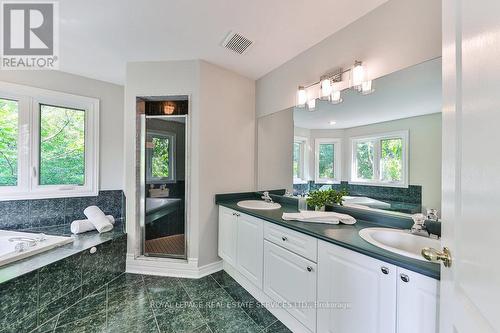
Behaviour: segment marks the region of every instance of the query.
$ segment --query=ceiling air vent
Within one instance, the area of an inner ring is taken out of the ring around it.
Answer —
[[[239,34],[234,32],[230,32],[223,42],[222,46],[239,54],[243,54],[253,42],[247,38]]]

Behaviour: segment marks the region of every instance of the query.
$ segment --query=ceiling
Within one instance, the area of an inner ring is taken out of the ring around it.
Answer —
[[[365,0],[361,1],[341,0],[148,0],[72,0],[60,2],[60,70],[110,82],[124,84],[126,63],[132,61],[157,61],[202,59],[232,70],[250,78],[257,79],[387,1],[383,0]],[[255,42],[242,56],[220,46],[230,30],[240,33]]]
[[[335,105],[327,102],[317,101],[317,110],[312,112],[296,108],[294,112],[294,123],[296,127],[311,129],[342,129],[423,115],[441,112],[442,104],[441,71],[441,58],[437,58],[390,74],[372,81],[374,92],[369,95],[362,95],[352,90],[345,91],[342,96],[343,103]],[[335,121],[334,126],[329,123]]]

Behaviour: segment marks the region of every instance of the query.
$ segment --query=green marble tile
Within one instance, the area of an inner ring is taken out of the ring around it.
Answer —
[[[102,288],[101,290],[83,298],[77,303],[68,308],[67,310],[61,313],[59,317],[58,326],[65,325],[72,322],[76,320],[83,320],[88,317],[103,313],[105,316],[106,308],[106,288]]]
[[[36,312],[30,314],[23,318],[19,320],[14,321],[4,326],[0,326],[0,333],[26,333],[30,332],[37,327],[37,317]]]
[[[238,284],[230,275],[223,270],[222,270],[212,274],[211,275],[221,287],[237,286]]]
[[[101,333],[106,331],[106,313],[102,312],[88,316],[82,319],[78,319],[78,317],[75,317],[76,320],[68,323],[58,323],[56,329],[55,327],[54,333]]]
[[[35,272],[29,273],[8,282],[1,284],[0,293],[0,328],[6,327],[10,325],[16,325],[21,323],[22,319],[36,312],[37,308],[38,288],[38,273],[36,270]]]
[[[222,289],[216,281],[209,275],[198,279],[178,279],[183,286],[187,292],[190,298],[194,301],[202,301],[211,300],[218,292],[218,290]]]
[[[58,317],[57,315],[56,317],[54,317],[50,320],[37,327],[32,333],[44,333],[53,332],[57,323]]]
[[[249,293],[242,287],[240,285],[236,284],[224,288],[227,293],[237,302],[239,307],[243,309],[249,316],[253,321],[263,329],[267,327],[278,319],[270,312]]]
[[[191,301],[190,298],[183,286],[177,278],[144,276],[145,285],[151,302],[151,306],[158,312],[160,312],[167,307],[180,307]]]
[[[148,297],[142,297],[144,298],[131,299],[121,302],[114,302],[110,304],[108,302],[108,332],[158,332],[158,328],[156,322],[153,311],[149,305]]]
[[[82,297],[82,292],[80,287],[73,290],[62,296],[50,303],[40,306],[38,310],[38,321],[40,324],[45,322],[52,318],[73,305],[79,301]]]
[[[202,325],[204,326],[201,326],[191,331],[193,333],[212,333],[210,329],[207,325]]]
[[[271,325],[261,332],[266,333],[292,333],[292,331],[287,328],[284,324],[279,321],[277,321]]]
[[[82,281],[81,258],[81,254],[76,254],[74,255],[44,267],[39,270],[39,282],[40,286],[39,291],[39,306],[42,306],[51,303],[64,295],[80,286]]]
[[[238,303],[233,300],[223,289],[219,288],[216,293],[212,294],[213,297],[209,300],[205,300],[199,304],[199,308],[200,312],[204,318],[212,332],[244,332],[248,333],[253,332],[259,332],[263,329],[255,323],[247,314],[244,310],[239,307]]]

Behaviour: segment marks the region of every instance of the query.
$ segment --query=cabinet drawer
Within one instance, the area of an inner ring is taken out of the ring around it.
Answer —
[[[317,239],[292,230],[269,223],[265,223],[264,232],[264,238],[269,241],[285,248],[303,257],[315,262],[317,261]]]
[[[315,305],[317,292],[316,289],[317,277],[316,273],[317,265],[310,261],[268,241],[264,241],[264,292],[272,299],[280,304],[293,316],[311,331],[314,332],[316,327],[316,309]]]

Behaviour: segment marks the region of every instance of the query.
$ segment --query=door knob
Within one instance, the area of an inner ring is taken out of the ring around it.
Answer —
[[[450,267],[452,263],[452,258],[450,250],[446,247],[444,247],[442,251],[442,252],[437,250],[433,248],[423,248],[421,252],[422,256],[427,260],[432,262],[443,261],[444,266],[446,267]]]

